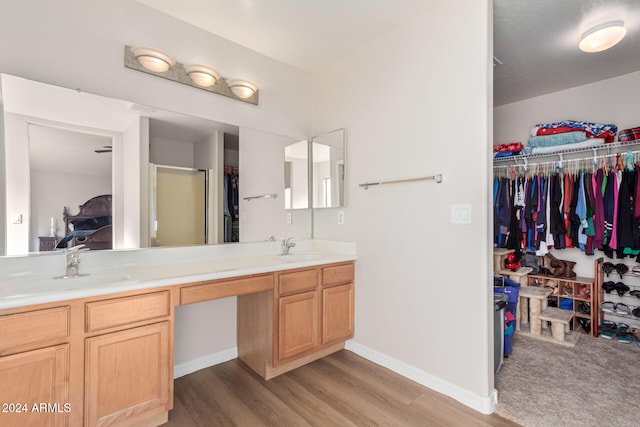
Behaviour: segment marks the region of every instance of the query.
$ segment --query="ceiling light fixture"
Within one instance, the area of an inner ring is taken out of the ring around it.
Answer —
[[[257,91],[257,85],[254,83],[247,80],[236,79],[227,80],[227,83],[232,92],[237,96],[244,99],[249,98]]]
[[[140,47],[131,47],[132,52],[136,59],[144,68],[157,73],[162,73],[167,71],[176,64],[175,60],[169,55],[158,49],[140,46]]]
[[[185,64],[184,67],[186,72],[196,85],[203,87],[210,87],[216,84],[216,82],[220,79],[220,75],[218,71],[211,67],[205,65],[195,64]]]
[[[579,47],[582,51],[591,53],[604,51],[612,47],[622,40],[626,34],[626,29],[622,20],[614,20],[595,26],[583,33],[579,45]]]

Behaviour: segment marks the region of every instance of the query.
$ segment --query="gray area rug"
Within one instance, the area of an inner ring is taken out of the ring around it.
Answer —
[[[635,342],[628,344],[610,340],[582,335],[575,347],[568,347],[516,334],[513,339],[512,352],[496,376],[495,384],[498,391],[498,403],[495,408],[495,412],[526,427],[563,427],[567,426],[594,427],[606,426],[619,427],[640,426],[640,349]]]

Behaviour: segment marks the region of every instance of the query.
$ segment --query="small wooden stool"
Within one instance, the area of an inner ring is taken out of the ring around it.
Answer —
[[[521,307],[519,316],[516,316],[516,330],[520,330],[519,323],[530,323],[530,332],[534,335],[541,335],[542,323],[540,317],[541,312],[547,309],[547,298],[553,291],[552,289],[532,286],[521,286],[519,292],[520,302],[519,306]],[[529,312],[527,317],[527,308]]]
[[[539,318],[544,321],[551,321],[551,333],[554,340],[560,341],[564,341],[565,337],[565,332],[569,327],[569,323],[574,316],[573,311],[560,309],[555,307],[548,307],[540,313]]]

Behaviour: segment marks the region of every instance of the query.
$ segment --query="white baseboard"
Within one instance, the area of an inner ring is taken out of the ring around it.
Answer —
[[[494,410],[494,405],[497,400],[497,391],[494,389],[491,396],[481,396],[455,385],[398,360],[349,339],[345,344],[345,349],[352,351],[360,356],[397,373],[409,379],[427,387],[435,391],[446,395],[475,410],[485,414],[491,414]]]
[[[212,366],[234,359],[238,357],[237,349],[236,347],[216,353],[207,355],[187,362],[179,365],[174,365],[174,379],[178,378],[196,371],[202,369]]]

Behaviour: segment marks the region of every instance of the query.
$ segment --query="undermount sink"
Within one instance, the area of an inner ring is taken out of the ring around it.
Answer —
[[[0,291],[0,299],[5,292],[12,295],[4,298],[12,298],[25,297],[37,294],[56,293],[56,292],[77,290],[90,287],[121,284],[132,279],[131,275],[119,273],[100,273],[96,274],[82,274],[78,276],[65,276],[24,278],[5,284]]]
[[[284,255],[279,255],[278,258],[285,262],[293,263],[294,262],[300,262],[311,261],[323,258],[323,255],[318,253],[294,253],[290,254]]]

